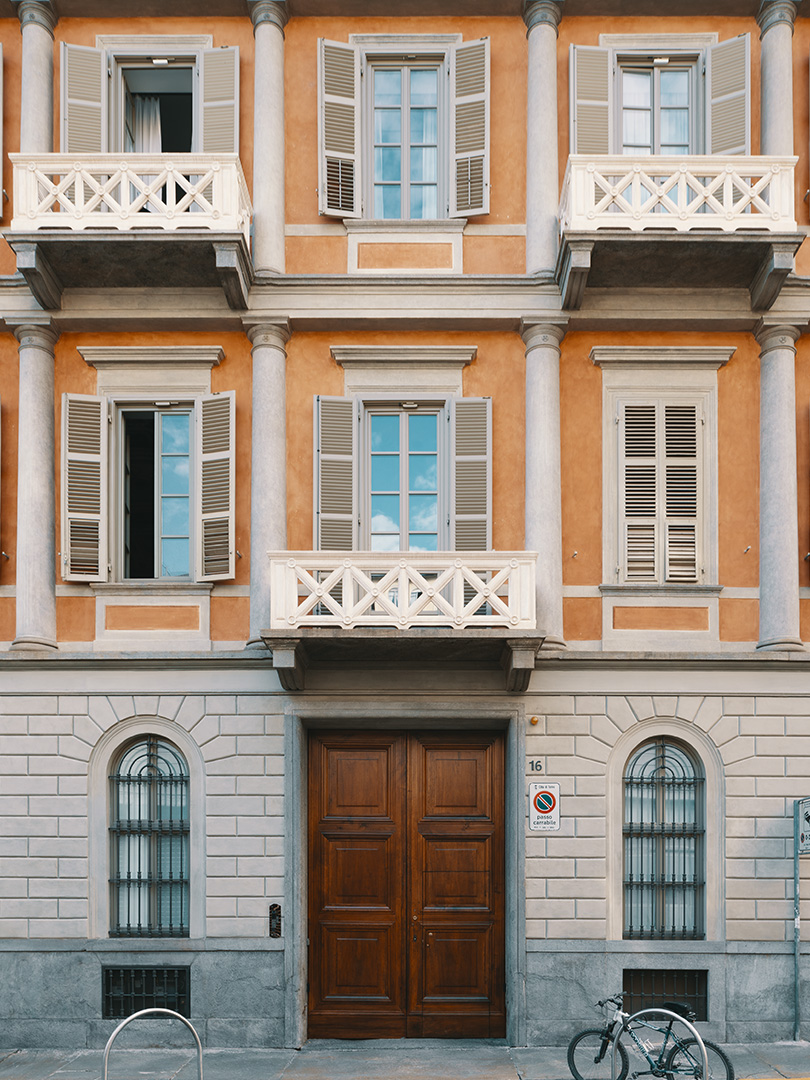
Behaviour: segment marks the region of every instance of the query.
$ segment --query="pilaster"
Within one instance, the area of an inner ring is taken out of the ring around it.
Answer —
[[[765,155],[793,155],[793,84],[792,41],[797,5],[793,0],[768,0],[762,3],[756,19],[760,27],[761,49],[761,153]]]
[[[249,6],[255,37],[253,207],[253,261],[256,272],[284,273],[285,267],[285,143],[284,120],[284,29],[289,17],[287,4],[273,0],[259,0]]]
[[[21,83],[21,117],[20,150],[24,153],[49,153],[53,151],[53,61],[54,33],[58,18],[54,4],[39,0],[21,0],[17,9],[22,36]]]

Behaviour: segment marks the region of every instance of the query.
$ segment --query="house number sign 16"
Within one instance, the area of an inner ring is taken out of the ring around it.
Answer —
[[[543,764],[541,760],[537,759],[527,759],[527,771],[538,773],[543,771]]]

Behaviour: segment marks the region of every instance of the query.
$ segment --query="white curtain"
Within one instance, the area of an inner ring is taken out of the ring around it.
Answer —
[[[162,150],[162,143],[159,98],[141,95],[134,95],[134,153],[159,154]],[[161,208],[153,204],[151,197],[145,205],[145,209],[151,212],[156,212]],[[154,174],[142,178],[148,184],[152,184],[157,178]]]

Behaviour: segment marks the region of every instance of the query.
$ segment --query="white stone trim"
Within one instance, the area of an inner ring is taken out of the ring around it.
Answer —
[[[463,39],[462,34],[351,34],[348,43],[359,48],[362,54],[375,57],[391,54],[400,58],[404,53],[423,55],[445,52],[450,46],[461,43]]]
[[[641,743],[660,736],[681,740],[699,755],[704,771],[705,834],[704,840],[705,876],[705,921],[706,941],[721,941],[725,939],[725,789],[723,763],[715,744],[694,722],[680,718],[653,715],[640,721],[623,732],[613,745],[606,767],[606,816],[607,858],[606,862],[607,940],[623,940],[623,775],[625,765],[630,755]],[[624,715],[613,720],[618,725],[625,726]],[[610,711],[611,702],[608,698],[607,715],[611,720]]]
[[[193,396],[211,393],[211,369],[220,364],[225,354],[221,346],[176,346],[154,347],[132,346],[83,346],[76,349],[88,365],[98,371],[96,393],[100,395],[135,395],[143,399],[155,398],[162,399],[167,393]]]
[[[599,34],[599,43],[601,47],[612,48],[619,52],[637,53],[641,52],[670,53],[677,51],[701,51],[711,45],[717,44],[720,38],[716,32],[704,33],[682,34],[675,33],[639,34]]]
[[[614,366],[623,367],[628,373],[637,365],[646,369],[663,370],[695,367],[716,370],[725,365],[736,351],[736,347],[714,346],[594,346],[589,355],[593,364],[604,369]],[[659,385],[658,380],[641,377],[640,384],[646,386]],[[627,385],[628,379],[636,377],[625,373],[622,377],[622,385]],[[603,380],[611,377],[605,372]],[[691,375],[692,381],[698,376]]]
[[[211,649],[210,632],[210,589],[203,584],[194,583],[174,585],[168,582],[148,581],[145,588],[138,582],[109,583],[103,590],[96,591],[94,651],[127,651],[131,649],[144,649],[171,652]],[[107,630],[106,625],[107,609],[121,606],[134,606],[142,609],[155,606],[186,607],[199,609],[199,625],[197,630],[165,630],[161,629],[139,630]]]
[[[92,939],[107,939],[110,931],[109,888],[109,776],[112,759],[125,743],[142,735],[152,734],[165,738],[176,745],[183,754],[188,765],[190,778],[189,805],[190,829],[189,938],[201,938],[205,932],[206,873],[205,860],[206,819],[205,814],[205,768],[202,754],[195,740],[178,724],[160,717],[136,716],[118,722],[103,734],[91,752],[88,770],[88,937]],[[166,938],[154,938],[154,942],[167,942]],[[173,939],[172,944],[177,947],[179,939]]]
[[[213,48],[213,36],[209,34],[189,35],[158,35],[154,34],[134,35],[118,35],[102,34],[96,35],[95,47],[110,50],[116,54],[141,56],[160,55],[192,54],[204,49]]]
[[[402,394],[406,390],[421,396],[433,394],[462,396],[462,372],[477,356],[477,346],[349,346],[331,346],[331,354],[337,364],[344,368],[344,395]]]
[[[653,585],[646,595],[639,595],[634,586],[629,586],[626,592],[617,592],[602,596],[602,642],[605,649],[675,652],[716,650],[719,642],[719,600],[717,596],[707,596],[698,588],[691,594],[673,596],[663,585],[660,593],[655,594]],[[707,631],[663,629],[659,630],[632,630],[614,629],[613,623],[615,608],[707,608]]]
[[[434,221],[415,220],[387,221],[347,218],[344,223],[348,237],[347,273],[382,275],[436,275],[461,274],[463,270],[463,232],[467,219],[442,219]],[[399,243],[416,244],[444,244],[450,247],[451,267],[429,268],[422,267],[406,268],[393,266],[385,269],[359,267],[360,246],[383,244],[390,245]]]

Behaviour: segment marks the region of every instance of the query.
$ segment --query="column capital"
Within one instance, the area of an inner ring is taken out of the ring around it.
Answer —
[[[249,11],[255,33],[258,26],[264,23],[272,23],[282,34],[289,19],[289,13],[286,0],[252,0],[249,4]]]
[[[526,349],[527,353],[532,349],[539,347],[549,347],[554,348],[559,352],[560,345],[567,332],[567,320],[561,323],[557,322],[546,322],[521,319],[520,330]]]
[[[54,37],[54,33],[59,17],[54,4],[48,0],[20,0],[17,9],[17,14],[22,28],[29,24],[34,23],[44,28]]]
[[[761,355],[775,349],[789,349],[795,353],[795,343],[801,335],[801,329],[795,325],[785,324],[770,324],[761,319],[754,331],[754,335],[760,346]]]
[[[558,29],[562,16],[562,6],[565,0],[524,0],[523,17],[527,27],[527,37],[537,25],[547,25],[553,28],[557,36]]]
[[[253,348],[260,346],[272,346],[283,351],[292,334],[289,320],[279,320],[277,321],[260,322],[245,325],[245,332],[250,341]]]
[[[757,17],[757,22],[760,27],[760,35],[761,39],[774,25],[789,24],[792,33],[798,9],[795,0],[762,0]]]
[[[60,336],[59,332],[51,326],[29,323],[14,326],[13,331],[21,347],[23,346],[40,348],[52,354],[55,346]]]

